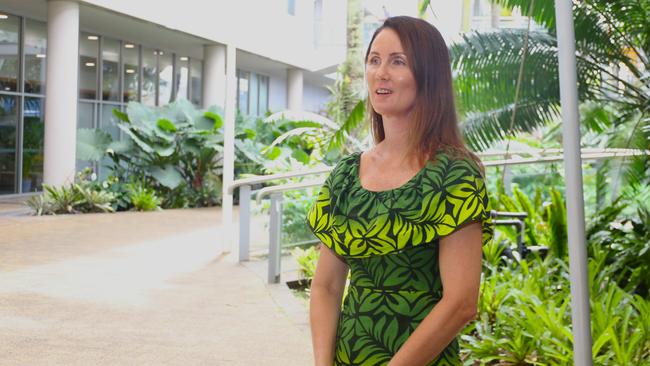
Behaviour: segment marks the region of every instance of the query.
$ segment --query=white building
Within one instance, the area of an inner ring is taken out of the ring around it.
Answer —
[[[148,0],[0,0],[0,195],[24,193],[39,190],[43,182],[59,184],[71,179],[80,163],[75,161],[76,128],[103,128],[117,138],[119,131],[111,122],[113,108],[123,108],[131,100],[150,105],[164,105],[181,97],[201,106],[226,105],[227,75],[232,75],[234,95],[233,102],[241,112],[254,115],[286,109],[299,109],[316,112],[322,110],[329,94],[325,87],[333,82],[328,76],[345,58],[346,2],[317,0],[213,0],[158,1]]]

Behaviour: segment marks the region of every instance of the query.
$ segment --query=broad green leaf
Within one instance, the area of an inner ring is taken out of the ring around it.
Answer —
[[[274,160],[279,157],[282,151],[281,150],[281,149],[276,146],[275,146],[270,149],[269,149],[265,155],[268,159],[273,160]]]
[[[163,167],[154,167],[150,172],[151,176],[157,180],[160,184],[171,189],[174,189],[180,185],[183,181],[181,174],[171,165],[167,165]]]
[[[302,149],[294,149],[292,155],[293,158],[306,165],[309,163],[309,155],[305,153]]]
[[[156,154],[162,157],[168,157],[172,155],[175,151],[175,147],[174,145],[168,146],[154,145],[153,147]]]
[[[171,121],[167,119],[159,119],[157,122],[157,126],[164,131],[172,133],[177,131],[177,128],[175,124]]]
[[[97,129],[79,129],[77,132],[77,138],[76,153],[77,159],[87,161],[100,161],[104,156],[109,145],[113,142],[110,134],[103,130]]]
[[[146,153],[153,153],[153,148],[139,137],[135,132],[131,131],[131,130],[128,126],[118,125],[118,129],[119,128],[127,134],[136,144],[142,150]]]
[[[218,129],[222,127],[223,125],[223,121],[222,117],[218,114],[210,111],[205,111],[207,112],[204,112],[203,116],[210,119],[214,121],[213,128],[214,129]]]
[[[126,139],[124,140],[114,141],[108,146],[107,150],[109,150],[115,153],[120,154],[124,154],[133,149],[133,144],[131,140],[130,139]]]
[[[116,108],[112,110],[113,115],[117,117],[120,120],[126,122],[130,122],[128,115],[125,113]]]

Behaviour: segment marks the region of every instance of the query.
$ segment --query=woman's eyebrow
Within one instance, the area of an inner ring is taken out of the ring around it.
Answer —
[[[394,56],[398,55],[407,57],[405,56],[407,55],[403,52],[393,52],[388,55],[390,56]],[[368,54],[371,55],[379,55],[379,53],[375,51],[372,51]]]

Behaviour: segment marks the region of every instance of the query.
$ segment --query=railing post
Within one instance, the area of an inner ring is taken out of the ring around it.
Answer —
[[[281,236],[282,214],[282,193],[279,192],[271,194],[270,219],[270,224],[269,237],[270,241],[268,263],[268,283],[278,283],[280,280],[281,252]]]
[[[239,216],[239,260],[240,262],[249,260],[250,246],[250,227],[251,215],[250,211],[251,191],[251,185],[242,185],[239,189],[239,207],[240,211]]]

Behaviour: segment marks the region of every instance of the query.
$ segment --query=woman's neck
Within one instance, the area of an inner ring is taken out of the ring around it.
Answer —
[[[374,149],[377,156],[380,160],[406,164],[410,165],[412,164],[419,165],[418,161],[411,146],[412,144],[410,133],[413,127],[411,119],[408,116],[403,118],[384,118],[382,119],[385,138]]]

